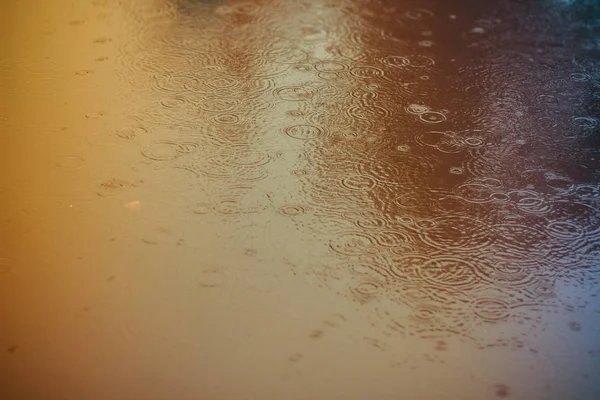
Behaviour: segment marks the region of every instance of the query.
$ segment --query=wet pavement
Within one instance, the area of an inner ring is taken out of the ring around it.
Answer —
[[[2,135],[0,231],[0,386],[5,400],[320,399],[600,399],[600,145],[600,5],[586,0],[496,1],[430,1],[320,0],[311,1],[123,0],[67,1],[5,0],[0,7],[0,125]]]

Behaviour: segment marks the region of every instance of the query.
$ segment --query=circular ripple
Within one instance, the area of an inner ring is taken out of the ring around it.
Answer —
[[[400,247],[404,246],[409,243],[412,242],[412,238],[405,232],[403,232],[398,230],[394,231],[389,230],[385,231],[378,231],[373,234],[375,240],[380,246],[387,247]]]
[[[377,215],[377,213],[373,212],[366,211],[366,212],[355,213],[351,216],[347,216],[354,224],[360,228],[365,229],[376,229],[383,228],[388,226],[388,221],[384,218]]]
[[[354,119],[369,120],[375,120],[386,117],[390,115],[390,110],[386,109],[386,108],[374,105],[367,106],[361,105],[363,106],[352,106],[347,109],[347,113],[350,117]]]
[[[163,75],[157,78],[154,82],[156,87],[159,91],[168,92],[176,94],[179,94],[192,88],[199,86],[199,80],[191,74],[185,74],[183,75]]]
[[[295,139],[304,140],[308,140],[317,139],[326,136],[325,130],[319,127],[312,125],[300,124],[302,125],[295,125],[285,128],[285,133],[289,136]]]
[[[418,233],[424,243],[438,249],[462,252],[468,252],[481,249],[491,244],[492,240],[490,233],[491,227],[481,221],[467,217],[461,216],[445,216],[432,219],[436,222],[435,226],[429,229],[422,230]]]
[[[564,240],[576,240],[582,238],[585,234],[585,230],[579,225],[575,223],[568,221],[553,221],[548,224],[547,229],[549,235],[557,239]]]
[[[189,104],[189,100],[183,97],[179,96],[174,96],[172,97],[163,99],[160,102],[161,105],[166,108],[180,108],[185,107]]]
[[[547,235],[543,226],[506,223],[507,224],[496,224],[494,227],[497,237],[497,244],[498,248],[513,254],[519,254],[528,255],[537,250],[542,250],[547,238]]]
[[[372,254],[378,251],[374,240],[370,235],[354,232],[339,234],[336,238],[330,241],[330,248],[337,253],[344,255],[352,256],[357,255]]]
[[[402,281],[409,281],[414,279],[415,275],[415,271],[422,267],[425,263],[431,259],[425,256],[415,255],[406,255],[404,256],[397,256],[392,258],[390,265],[390,270],[393,275],[398,279]]]
[[[281,99],[287,101],[302,101],[311,99],[316,93],[316,89],[312,87],[306,86],[292,86],[288,87],[285,87],[275,90],[274,94]]]
[[[204,202],[196,202],[191,204],[190,205],[189,203],[188,208],[191,212],[195,214],[202,215],[207,214],[211,212],[213,207],[210,203]]]
[[[551,298],[556,295],[554,282],[547,280],[539,280],[536,284],[532,286],[531,290],[536,297],[541,298]]]
[[[420,68],[432,66],[436,63],[432,58],[420,55],[416,55],[402,56],[391,55],[386,57],[382,60],[384,64],[392,67],[401,68],[409,67]]]
[[[198,104],[199,108],[205,111],[212,112],[225,112],[230,111],[237,107],[240,103],[240,100],[232,98],[218,97],[220,96],[211,95],[209,96],[204,96],[199,100]]]
[[[350,70],[350,74],[355,77],[364,79],[379,78],[384,76],[384,71],[379,68],[375,67],[364,66],[362,67],[355,67]]]
[[[232,77],[214,77],[208,79],[204,81],[204,84],[214,89],[222,90],[223,89],[230,89],[238,87],[241,85],[240,81]]]
[[[148,134],[148,130],[142,127],[132,127],[128,128],[125,128],[118,131],[117,132],[117,136],[128,140],[133,139],[139,136],[144,136]]]
[[[589,240],[600,233],[600,210],[592,206],[581,202],[573,201],[556,201],[552,203],[552,209],[547,216],[554,221],[567,221],[580,227],[585,233]]]
[[[458,290],[469,290],[478,286],[482,280],[482,272],[476,264],[459,258],[451,257],[438,257],[427,261],[419,268],[415,269],[415,274],[426,283],[439,287],[450,288]]]
[[[365,175],[353,175],[342,179],[341,184],[344,187],[350,190],[359,191],[367,191],[373,189],[377,185],[377,181],[373,177]]]
[[[581,197],[580,198],[589,200],[594,199],[596,200],[600,198],[599,187],[596,185],[592,185],[580,184],[575,186],[574,190],[577,196]]]
[[[409,10],[404,13],[403,16],[409,19],[414,20],[419,20],[427,17],[431,17],[435,15],[434,14],[431,10],[425,9],[412,9],[414,10]]]
[[[566,137],[573,138],[583,138],[592,135],[594,131],[599,125],[598,119],[590,117],[577,117],[572,119],[572,124],[575,129],[571,132],[567,132],[563,135]]]
[[[215,164],[231,167],[242,167],[247,168],[258,167],[266,164],[271,160],[267,152],[261,149],[254,148],[248,145],[231,145],[220,148],[212,158]]]
[[[492,280],[495,285],[502,287],[514,289],[525,289],[534,285],[535,283],[535,277],[523,268],[515,267],[494,267],[495,272],[492,275]]]
[[[173,143],[167,142],[156,142],[145,147],[141,152],[142,155],[147,158],[154,161],[168,161],[173,160],[180,156],[180,152],[177,151],[177,147]]]
[[[459,198],[467,202],[478,204],[490,202],[490,198],[493,192],[493,189],[483,184],[479,183],[467,183],[460,185],[454,189],[454,194]]]
[[[536,192],[530,191],[512,191],[508,193],[509,198],[513,201],[517,209],[523,212],[536,215],[545,214],[551,211],[551,204],[540,194]]]
[[[430,107],[426,106],[427,105],[415,104],[411,104],[406,107],[406,110],[408,113],[418,115],[426,113],[430,111]]]
[[[348,69],[347,65],[343,63],[334,61],[320,61],[314,65],[316,70],[320,72],[327,73],[336,73],[344,71]]]
[[[12,264],[12,259],[3,257],[1,258],[0,259],[0,275],[10,273],[12,270],[11,266]]]
[[[232,186],[234,187],[225,188],[219,198],[219,200],[215,206],[215,211],[225,215],[252,214],[265,210],[268,205],[268,197],[251,186]]]
[[[440,308],[434,305],[428,305],[422,304],[415,307],[411,313],[411,317],[418,321],[423,322],[431,322],[437,320],[440,313]]]
[[[278,49],[272,49],[265,52],[265,58],[272,62],[284,64],[297,64],[306,62],[308,59],[308,53],[302,50],[295,48],[282,48]]]
[[[63,156],[65,157],[61,157],[56,163],[56,166],[61,169],[78,169],[84,166],[86,161],[82,158],[77,156]]]
[[[214,118],[215,122],[219,123],[220,124],[237,124],[240,120],[239,116],[229,113],[223,113],[216,115]]]
[[[431,124],[437,124],[446,121],[446,117],[444,114],[437,112],[428,111],[420,114],[419,119],[423,122]]]
[[[304,214],[305,210],[303,207],[299,206],[285,206],[280,209],[281,214],[289,216],[294,216]]]
[[[373,296],[385,290],[385,284],[379,281],[373,280],[368,280],[360,283],[354,288],[354,292],[362,296],[369,296],[367,297]]]
[[[271,79],[258,77],[253,77],[245,79],[244,84],[245,89],[249,91],[253,95],[258,95],[273,90],[275,86],[275,82]]]
[[[198,284],[203,287],[208,287],[212,288],[222,286],[227,283],[228,279],[227,274],[222,271],[218,270],[205,270],[200,273],[197,278]]]
[[[482,320],[490,322],[495,322],[504,320],[510,317],[511,311],[508,303],[500,299],[492,298],[479,298],[481,299],[474,300],[472,304],[474,314],[482,319]]]

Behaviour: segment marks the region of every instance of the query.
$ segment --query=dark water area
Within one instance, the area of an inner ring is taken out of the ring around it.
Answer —
[[[333,0],[296,1],[170,0],[115,0],[69,1],[5,0],[0,3],[0,200],[0,400],[62,399],[66,400],[409,399],[600,399],[600,3],[591,0],[417,1]]]

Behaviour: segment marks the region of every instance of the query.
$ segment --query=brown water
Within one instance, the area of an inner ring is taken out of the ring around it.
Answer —
[[[3,140],[0,161],[0,400],[366,399],[600,399],[600,218],[599,109],[600,11],[593,1],[429,1],[313,0],[309,1],[5,0],[0,5],[0,128]]]

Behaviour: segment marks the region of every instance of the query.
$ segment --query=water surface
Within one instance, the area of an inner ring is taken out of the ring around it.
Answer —
[[[322,0],[308,1],[164,0],[27,1],[7,0],[0,7],[0,130],[2,134],[0,232],[0,386],[5,400],[314,399],[600,399],[600,309],[598,278],[600,271],[600,184],[599,115],[600,10],[595,2],[582,0],[496,1],[427,1]]]

